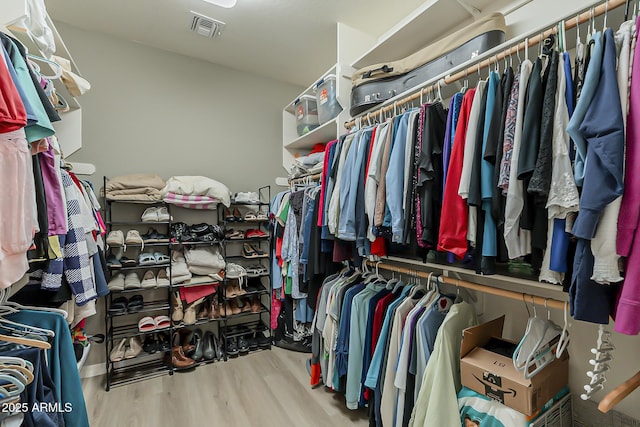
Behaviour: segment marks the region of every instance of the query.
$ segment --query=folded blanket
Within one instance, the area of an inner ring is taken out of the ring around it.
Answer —
[[[167,182],[163,190],[163,195],[170,193],[194,196],[204,196],[213,199],[218,200],[229,208],[231,194],[228,188],[223,184],[210,178],[201,176],[172,176]]]
[[[217,209],[217,205],[222,201],[210,197],[195,195],[185,195],[169,192],[164,195],[164,201],[171,204],[181,207],[190,209],[213,210]]]
[[[128,175],[117,176],[112,178],[107,182],[106,188],[107,194],[115,190],[137,189],[146,187],[161,190],[165,187],[165,182],[157,174],[132,174]]]
[[[192,273],[191,275],[190,271],[188,275],[183,275],[177,276],[174,274],[171,278],[171,283],[172,285],[181,284],[188,281],[192,278]]]
[[[162,201],[162,195],[159,189],[150,187],[141,187],[137,188],[118,190],[108,190],[106,195],[108,200],[122,200],[126,201],[130,200],[135,201]]]

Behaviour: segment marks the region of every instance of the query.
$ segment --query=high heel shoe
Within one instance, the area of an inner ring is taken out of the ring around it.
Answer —
[[[229,222],[233,222],[235,221],[235,217],[234,216],[231,212],[229,208],[225,207],[224,210],[224,217],[225,221]]]

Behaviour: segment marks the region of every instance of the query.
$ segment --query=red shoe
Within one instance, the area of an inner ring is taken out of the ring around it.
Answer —
[[[245,233],[246,238],[250,239],[251,238],[261,238],[268,237],[268,234],[258,229],[248,229]]]

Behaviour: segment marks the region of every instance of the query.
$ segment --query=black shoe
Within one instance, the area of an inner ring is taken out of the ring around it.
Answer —
[[[158,341],[157,347],[158,351],[167,351],[171,350],[171,346],[168,333],[166,332],[162,332],[157,334],[157,343]]]
[[[245,336],[248,343],[250,351],[251,350],[252,351],[257,349],[258,347],[257,338],[256,340],[255,333],[254,334],[253,332]]]
[[[261,332],[256,332],[256,340],[259,348],[268,348],[271,344],[271,339],[267,337]]]
[[[203,343],[204,341],[203,350],[203,356],[206,361],[210,361],[214,360],[215,356],[215,350],[213,338],[213,334],[210,330],[204,333]]]
[[[221,362],[224,358],[224,352],[222,348],[222,345],[220,341],[217,336],[214,335],[213,337],[216,356],[216,360]]]
[[[238,349],[241,355],[242,354],[246,354],[248,353],[250,348],[247,339],[243,336],[239,336],[238,339]]]
[[[196,329],[193,334],[193,343],[196,347],[192,357],[193,360],[198,361],[202,360],[204,352],[204,348],[205,342],[204,344],[203,334],[202,330]]]
[[[145,337],[142,348],[143,348],[143,351],[148,352],[146,353],[152,354],[156,353],[159,349],[159,343],[156,334],[147,334]]]
[[[231,337],[226,339],[226,351],[229,356],[237,356],[238,354],[238,346],[237,341],[235,337]]]

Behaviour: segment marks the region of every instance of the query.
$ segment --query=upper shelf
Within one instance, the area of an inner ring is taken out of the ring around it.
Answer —
[[[316,128],[310,132],[286,144],[284,148],[291,149],[311,149],[316,143],[325,143],[336,138],[336,125],[338,117],[333,119]]]
[[[390,30],[381,36],[376,44],[351,64],[357,70],[370,65],[398,60],[407,57],[444,36],[453,32],[469,24],[474,20],[474,16],[484,15],[495,11],[500,6],[505,4],[506,0],[428,0]]]

